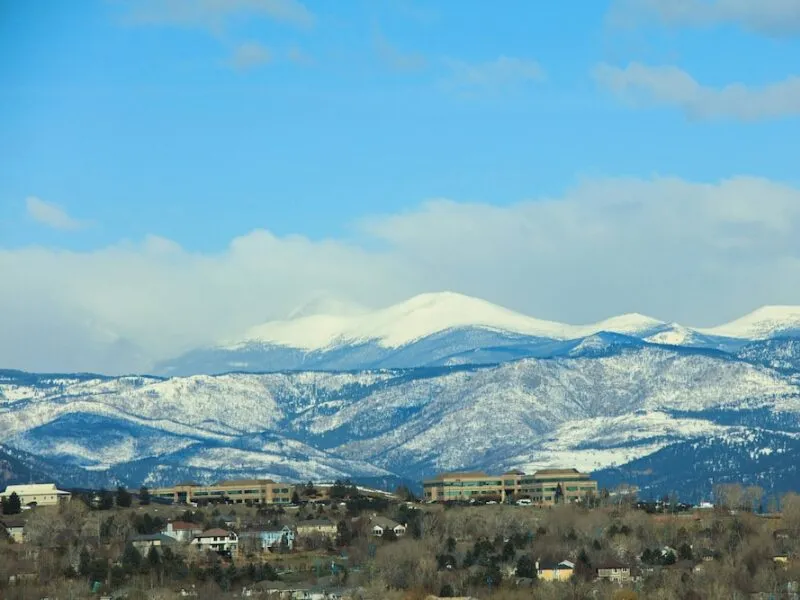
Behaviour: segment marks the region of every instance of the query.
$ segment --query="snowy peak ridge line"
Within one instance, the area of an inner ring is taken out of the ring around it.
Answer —
[[[715,327],[704,329],[697,329],[698,332],[709,335],[746,339],[764,339],[786,333],[800,330],[800,306],[765,306],[729,323]]]
[[[483,300],[452,292],[422,294],[390,307],[360,314],[313,314],[283,321],[269,322],[251,329],[237,341],[223,344],[231,350],[254,343],[271,344],[308,350],[317,350],[348,344],[373,341],[386,348],[397,348],[433,334],[456,328],[472,327],[560,340],[573,339],[604,331],[633,334],[648,331],[664,325],[661,321],[637,314],[620,315],[591,325],[576,326],[529,317]]]

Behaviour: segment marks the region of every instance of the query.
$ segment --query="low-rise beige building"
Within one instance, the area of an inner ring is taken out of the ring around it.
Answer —
[[[270,479],[249,479],[224,481],[214,484],[204,485],[193,483],[184,483],[169,487],[151,489],[151,495],[158,498],[170,499],[177,503],[183,503],[213,501],[226,501],[237,504],[247,503],[258,504],[290,504],[294,488],[294,484],[276,482]]]
[[[9,485],[4,492],[0,495],[0,499],[8,499],[15,493],[19,499],[22,506],[30,505],[43,506],[57,505],[61,502],[71,500],[71,492],[59,490],[54,483]]]
[[[423,482],[425,500],[432,502],[483,500],[493,499],[499,501],[525,500],[538,505],[550,505],[565,502],[574,502],[588,495],[597,493],[597,482],[591,479],[589,474],[582,473],[575,469],[544,469],[529,475],[519,471],[512,471],[499,475],[488,475],[482,472],[446,473]]]

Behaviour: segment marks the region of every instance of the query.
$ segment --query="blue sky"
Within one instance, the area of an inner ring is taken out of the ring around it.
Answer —
[[[0,275],[10,288],[2,308],[17,324],[0,327],[8,349],[0,357],[27,367],[74,366],[56,351],[39,365],[40,348],[59,331],[64,340],[95,338],[79,365],[91,365],[109,339],[151,359],[282,314],[319,291],[378,306],[442,286],[483,297],[537,316],[579,322],[633,310],[707,326],[769,303],[800,303],[800,286],[785,283],[797,267],[800,214],[800,6],[796,0],[761,0],[756,10],[737,0],[663,0],[470,2],[405,0],[325,2],[286,0],[157,0],[4,2],[0,13]],[[195,333],[208,321],[220,322],[202,335]],[[192,318],[175,317],[193,303]],[[602,262],[581,259],[587,254],[602,255]],[[35,271],[50,284],[31,282]],[[727,240],[711,248],[708,237]]]

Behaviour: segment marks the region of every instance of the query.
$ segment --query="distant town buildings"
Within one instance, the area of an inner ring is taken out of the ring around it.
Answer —
[[[425,501],[436,502],[482,500],[511,501],[525,501],[539,505],[549,505],[577,501],[591,494],[596,494],[598,489],[597,482],[591,479],[589,474],[582,473],[575,469],[545,469],[529,475],[519,471],[510,471],[501,475],[488,475],[484,472],[450,473],[441,474],[434,478],[423,482]]]
[[[9,485],[4,492],[0,495],[0,499],[8,500],[15,492],[22,506],[30,505],[43,506],[57,505],[60,502],[69,501],[71,497],[71,493],[57,489],[56,485],[52,483],[43,483],[39,484]]]

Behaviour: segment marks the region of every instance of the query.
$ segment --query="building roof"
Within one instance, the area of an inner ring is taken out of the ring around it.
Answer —
[[[194,537],[225,537],[229,536],[231,532],[220,528],[214,528],[202,532]]]
[[[599,563],[594,567],[598,570],[609,569],[630,569],[630,566],[617,560],[613,559],[610,559]]]
[[[221,481],[213,485],[207,487],[236,487],[248,485],[255,485],[272,484],[276,483],[273,479],[241,479],[239,480],[229,480]]]
[[[8,516],[0,519],[0,525],[1,525],[9,529],[14,528],[20,528],[24,527],[25,523],[24,519],[18,517]]]
[[[202,531],[202,525],[183,521],[174,521],[167,524],[171,526],[172,530],[177,531],[193,531],[195,530]]]
[[[129,541],[134,542],[138,542],[159,541],[163,544],[173,544],[177,541],[173,538],[160,533],[154,534],[140,534],[134,535],[129,538]]]
[[[384,529],[393,529],[399,526],[400,524],[386,517],[380,516],[376,516],[371,519],[370,523],[373,527],[378,526]]]
[[[548,560],[543,560],[538,562],[538,570],[550,570],[575,569],[575,564],[567,560],[563,560],[559,562]]]
[[[45,483],[41,484],[8,485],[2,495],[6,496],[15,493],[19,496],[25,495],[50,494],[55,493],[61,495],[70,495],[69,492],[62,491],[57,489],[55,483]]]
[[[534,477],[541,476],[552,476],[569,475],[582,474],[576,469],[572,468],[562,469],[558,469],[555,468],[551,469],[544,469],[535,471]]]

